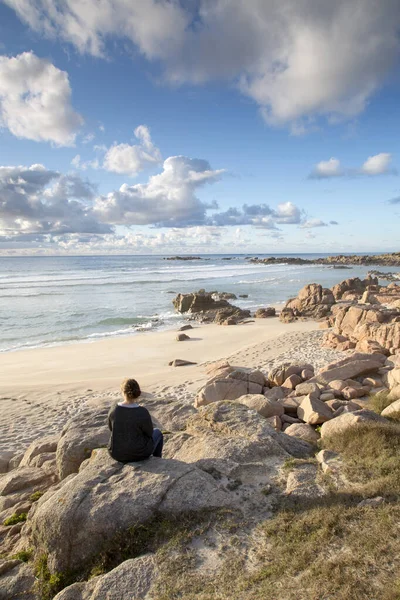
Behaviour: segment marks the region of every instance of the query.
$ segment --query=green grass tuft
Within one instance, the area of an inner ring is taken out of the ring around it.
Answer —
[[[27,518],[27,513],[21,513],[19,514],[15,513],[3,521],[3,525],[6,526],[10,526],[23,522],[25,522]]]

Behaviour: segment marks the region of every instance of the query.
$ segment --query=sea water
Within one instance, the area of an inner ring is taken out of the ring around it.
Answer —
[[[285,302],[290,297],[294,297],[305,284],[315,282],[330,287],[348,277],[365,277],[370,267],[354,267],[348,270],[338,270],[323,265],[275,265],[253,264],[243,255],[205,255],[202,260],[184,261],[169,261],[160,256],[84,256],[54,257],[0,257],[0,352],[27,348],[94,340],[112,336],[131,335],[139,331],[150,331],[175,327],[183,322],[183,317],[174,312],[172,300],[178,292],[190,292],[201,289],[229,292],[239,295],[247,294],[249,298],[239,298],[232,302],[238,307],[252,309]],[[305,258],[314,258],[318,255],[295,255]],[[398,270],[380,267],[381,271]]]

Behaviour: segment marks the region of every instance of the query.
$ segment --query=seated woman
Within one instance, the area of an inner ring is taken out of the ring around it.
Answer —
[[[139,385],[135,379],[126,379],[121,385],[121,390],[124,400],[120,402],[110,409],[108,416],[108,423],[111,433],[108,449],[112,457],[119,462],[130,462],[143,460],[151,456],[162,457],[163,435],[159,429],[154,429],[150,414],[146,408],[140,405],[135,401],[142,395]]]

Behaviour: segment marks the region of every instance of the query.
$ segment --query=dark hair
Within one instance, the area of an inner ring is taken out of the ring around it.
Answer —
[[[134,379],[130,379],[128,378],[123,381],[121,385],[121,391],[124,396],[125,396],[129,399],[134,399],[138,398],[141,394],[141,390],[139,385],[137,381]]]

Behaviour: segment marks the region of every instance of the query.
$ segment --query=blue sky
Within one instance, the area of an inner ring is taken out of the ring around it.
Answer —
[[[287,0],[228,0],[160,0],[104,0],[100,7],[94,0],[54,2],[43,0],[5,0],[0,6],[0,250],[1,254],[254,252],[258,253],[399,251],[400,193],[399,111],[400,89],[399,51],[400,12],[394,0],[339,0],[335,3]]]

